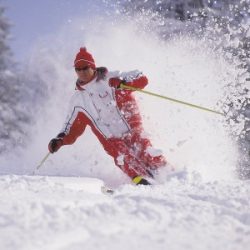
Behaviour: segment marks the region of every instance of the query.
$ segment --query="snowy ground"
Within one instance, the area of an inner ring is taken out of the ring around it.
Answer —
[[[48,142],[59,132],[63,123],[76,78],[72,65],[76,53],[81,46],[85,46],[93,53],[97,66],[106,66],[110,70],[130,71],[136,69],[142,70],[148,77],[150,82],[146,90],[221,111],[220,101],[228,94],[227,86],[241,74],[238,64],[229,63],[220,52],[213,49],[206,40],[202,42],[199,38],[182,36],[167,42],[160,41],[154,33],[145,32],[132,20],[123,20],[122,16],[111,15],[107,17],[101,17],[93,14],[74,18],[54,34],[49,34],[34,46],[25,73],[31,77],[33,85],[35,77],[48,84],[41,89],[48,89],[48,98],[37,104],[40,108],[34,112],[35,122],[29,129],[30,133],[22,152],[11,150],[0,157],[0,250],[128,250],[133,249],[154,250],[249,250],[250,240],[250,182],[237,180],[234,174],[239,157],[234,139],[228,136],[227,124],[224,118],[138,93],[135,94],[142,112],[145,130],[149,135],[155,147],[162,149],[168,161],[175,167],[188,169],[188,173],[177,178],[165,179],[162,184],[151,187],[138,187],[127,184],[129,181],[114,164],[88,129],[82,137],[72,146],[64,147],[45,162],[38,174],[44,176],[28,176],[47,153]],[[113,196],[101,193],[102,181],[97,179],[87,179],[83,177],[97,177],[109,184],[120,185]],[[35,92],[34,101],[40,93]]]
[[[250,183],[239,181],[224,181],[204,182],[197,176],[193,174],[180,179],[174,178],[163,184],[152,187],[137,187],[130,185],[124,185],[118,188],[114,195],[103,194],[100,190],[102,180],[82,178],[4,175],[0,177],[0,249],[7,250],[33,250],[40,249],[47,250],[118,249],[122,250],[133,249],[169,249],[173,250],[178,249],[206,250],[215,249],[238,250],[249,249],[250,239]]]

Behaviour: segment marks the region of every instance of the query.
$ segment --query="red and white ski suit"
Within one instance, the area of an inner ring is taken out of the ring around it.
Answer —
[[[61,132],[58,136],[63,139],[63,145],[73,144],[76,140],[84,131],[88,124],[103,146],[107,153],[113,157],[116,165],[126,173],[129,177],[133,178],[137,176],[151,176],[150,170],[159,168],[167,163],[161,154],[152,154],[153,150],[150,140],[143,135],[142,121],[137,104],[133,96],[133,91],[129,90],[119,89],[119,85],[122,79],[129,85],[138,88],[144,88],[148,82],[147,78],[137,71],[127,72],[129,73],[108,72],[102,68],[101,77],[97,77],[83,86],[77,81],[76,86],[76,90],[71,100],[70,111],[68,115],[64,126]]]

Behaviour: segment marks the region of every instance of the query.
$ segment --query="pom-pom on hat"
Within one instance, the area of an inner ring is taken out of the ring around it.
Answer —
[[[88,51],[87,53],[87,49],[85,47],[81,47],[79,52],[77,53],[74,63],[74,67],[77,68],[82,68],[88,66],[89,66],[93,69],[97,69],[96,68],[95,62],[92,56]]]

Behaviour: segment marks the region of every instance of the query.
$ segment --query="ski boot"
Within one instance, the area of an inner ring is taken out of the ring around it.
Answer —
[[[151,185],[151,183],[141,176],[137,176],[132,179],[133,183],[135,183],[137,185]]]

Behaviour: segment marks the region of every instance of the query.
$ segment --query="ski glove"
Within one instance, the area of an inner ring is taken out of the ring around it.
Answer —
[[[56,138],[52,139],[49,143],[48,148],[50,153],[52,153],[57,152],[62,145],[63,145],[63,141],[62,138]]]
[[[117,89],[122,89],[121,86],[121,84],[126,84],[126,81],[122,79],[116,78],[110,78],[109,82],[110,86],[115,87]]]

